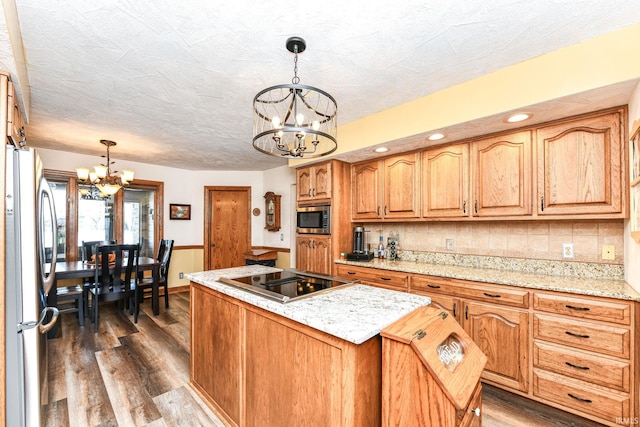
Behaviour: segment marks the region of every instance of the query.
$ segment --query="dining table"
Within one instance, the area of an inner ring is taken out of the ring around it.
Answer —
[[[77,260],[79,261],[60,261],[56,262],[54,279],[52,287],[47,296],[47,301],[49,306],[57,307],[57,283],[59,280],[74,279],[82,279],[93,278],[95,274],[95,264],[90,262]],[[159,285],[160,263],[156,258],[140,256],[138,260],[138,272],[151,271],[153,280],[152,293],[152,311],[154,315],[159,315]],[[49,332],[49,336],[55,336],[55,327]],[[46,266],[50,269],[50,263]]]

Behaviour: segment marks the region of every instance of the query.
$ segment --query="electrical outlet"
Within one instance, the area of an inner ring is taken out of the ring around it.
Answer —
[[[284,241],[284,234],[281,233],[280,236],[280,241]]]
[[[179,274],[179,279],[183,279],[184,278],[184,274],[185,273],[181,272]]]
[[[446,239],[446,250],[449,251],[454,251],[455,249],[454,239]]]
[[[563,258],[574,258],[574,244],[572,243],[564,243],[562,246],[562,254]]]
[[[605,260],[615,260],[615,245],[603,245],[602,248],[602,259]]]

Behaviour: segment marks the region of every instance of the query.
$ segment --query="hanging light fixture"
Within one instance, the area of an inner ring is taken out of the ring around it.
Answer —
[[[298,55],[306,50],[306,42],[300,37],[290,37],[286,42],[286,48],[294,54],[294,76],[291,84],[283,84],[264,89],[255,96],[253,102],[253,147],[259,151],[270,155],[287,158],[314,158],[330,154],[337,149],[337,103],[331,95],[314,87],[299,84],[298,69]]]
[[[83,184],[88,184],[96,188],[98,193],[92,189],[85,188],[80,190],[83,197],[94,199],[105,198],[115,194],[123,187],[127,187],[134,178],[134,171],[128,170],[123,170],[120,176],[113,174],[110,169],[111,164],[116,163],[110,161],[110,148],[118,144],[116,142],[108,140],[100,140],[101,144],[105,145],[107,150],[106,155],[106,163],[94,167],[93,171],[87,168],[76,168],[78,181]]]

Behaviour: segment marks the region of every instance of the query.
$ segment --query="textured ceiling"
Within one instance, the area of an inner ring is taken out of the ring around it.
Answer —
[[[375,0],[306,2],[290,0],[258,1],[176,0],[16,0],[29,78],[31,106],[27,131],[30,145],[89,154],[103,154],[100,138],[119,142],[112,152],[113,158],[197,170],[263,170],[286,164],[286,160],[260,154],[252,148],[251,100],[260,89],[292,81],[294,56],[283,47],[287,38],[296,34],[306,39],[308,48],[298,59],[301,82],[330,92],[339,104],[339,125],[529,59],[639,22],[640,2],[624,0],[547,0],[543,1],[485,0],[434,1],[408,0],[397,2]]]

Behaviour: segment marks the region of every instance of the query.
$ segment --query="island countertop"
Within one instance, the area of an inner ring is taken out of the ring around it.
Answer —
[[[384,328],[421,306],[428,305],[432,301],[428,297],[359,284],[354,285],[283,304],[217,281],[223,277],[232,278],[282,271],[281,269],[259,265],[245,266],[186,274],[185,277],[192,281],[239,300],[353,343],[360,344],[378,334]]]

